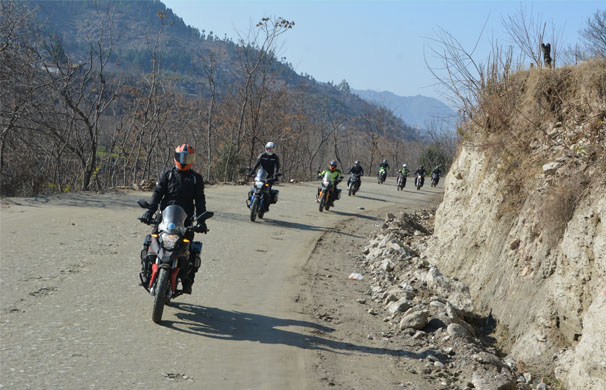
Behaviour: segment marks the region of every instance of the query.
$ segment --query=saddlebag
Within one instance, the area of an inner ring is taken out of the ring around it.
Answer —
[[[272,198],[271,203],[274,204],[278,202],[278,200],[279,190],[275,190],[273,188],[271,191]]]

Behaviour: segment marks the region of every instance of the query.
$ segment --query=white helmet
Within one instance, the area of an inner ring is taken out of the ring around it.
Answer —
[[[402,166],[403,168],[407,168],[407,164],[403,164]]]
[[[275,143],[273,142],[267,142],[267,144],[265,146],[265,150],[269,155],[273,155],[275,147]]]

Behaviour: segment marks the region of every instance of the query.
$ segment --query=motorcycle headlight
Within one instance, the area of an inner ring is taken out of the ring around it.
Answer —
[[[256,189],[257,188],[263,188],[263,187],[265,183],[260,181],[259,181],[255,182]]]
[[[179,239],[179,235],[177,234],[161,233],[160,237],[163,247],[168,250],[172,250],[176,247],[175,246]]]

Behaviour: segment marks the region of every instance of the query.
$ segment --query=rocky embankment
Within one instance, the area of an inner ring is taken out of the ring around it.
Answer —
[[[458,389],[546,389],[550,387],[542,378],[521,363],[500,351],[494,333],[496,325],[493,316],[476,313],[468,287],[457,278],[445,276],[438,268],[435,259],[428,258],[426,251],[432,236],[434,218],[432,212],[425,211],[414,214],[401,213],[398,217],[389,213],[380,228],[373,234],[361,260],[364,274],[370,277],[370,300],[359,298],[359,303],[369,305],[368,314],[381,316],[391,330],[390,336],[409,338],[421,350],[440,351],[427,355],[423,374],[425,379],[441,388]],[[416,388],[414,383],[407,383],[402,387]]]
[[[495,95],[491,104],[477,112],[464,126],[466,136],[446,177],[444,198],[437,211],[434,234],[425,253],[427,260],[445,274],[457,277],[468,286],[475,310],[482,315],[492,314],[497,324],[496,335],[503,347],[517,361],[549,376],[564,389],[606,389],[606,233],[606,61],[600,60],[555,70],[532,70],[516,74],[504,88],[514,84],[517,97],[506,102],[507,94]],[[487,109],[499,107],[496,103],[512,105],[507,112],[488,113]]]

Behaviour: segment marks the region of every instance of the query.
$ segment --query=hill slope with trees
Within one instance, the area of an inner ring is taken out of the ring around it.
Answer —
[[[198,167],[209,181],[232,181],[241,179],[246,166],[251,164],[267,140],[274,140],[283,159],[285,178],[309,179],[331,159],[337,159],[343,167],[358,159],[368,168],[384,157],[396,162],[417,160],[422,144],[410,143],[417,137],[413,129],[387,109],[373,105],[335,85],[318,83],[310,76],[297,75],[290,65],[279,60],[275,52],[275,43],[295,25],[291,20],[265,18],[251,28],[249,36],[237,42],[189,27],[159,0],[137,1],[36,1],[27,4],[13,1],[2,2],[2,70],[1,151],[2,191],[4,195],[101,188],[153,180],[170,164],[173,146],[186,141],[192,143],[199,153]],[[24,164],[17,150],[30,149],[33,157]]]

